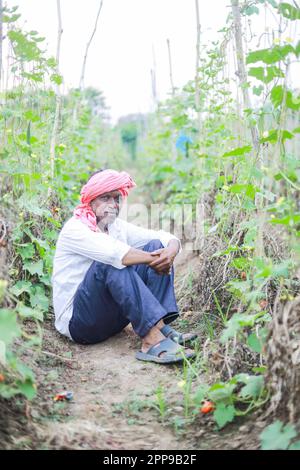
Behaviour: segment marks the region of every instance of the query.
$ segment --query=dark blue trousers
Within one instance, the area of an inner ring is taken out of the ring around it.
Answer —
[[[119,269],[107,264],[94,261],[88,270],[74,297],[73,314],[69,324],[69,331],[74,341],[83,344],[91,344],[100,342],[120,332],[130,322],[137,336],[144,337],[159,320],[163,319],[165,323],[169,323],[179,316],[174,291],[174,270],[173,266],[170,275],[159,275],[151,268],[145,264],[138,264]],[[160,240],[152,240],[142,248],[149,252],[163,247]]]

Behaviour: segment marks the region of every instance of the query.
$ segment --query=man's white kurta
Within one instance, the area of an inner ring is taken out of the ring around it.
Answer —
[[[161,230],[157,231],[140,227],[118,218],[108,228],[109,234],[94,232],[77,218],[73,217],[66,222],[61,231],[57,242],[54,260],[52,280],[53,290],[53,303],[55,315],[55,327],[61,333],[71,338],[69,330],[69,324],[73,311],[73,302],[76,291],[93,261],[99,261],[123,270],[126,266],[122,264],[122,260],[131,247],[140,249],[152,239],[159,239],[165,248],[171,239],[180,240],[168,232]]]

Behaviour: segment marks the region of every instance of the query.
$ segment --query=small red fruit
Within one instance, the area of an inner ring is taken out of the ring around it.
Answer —
[[[210,412],[214,410],[214,404],[210,401],[204,401],[204,402],[200,410],[201,412],[205,414]]]

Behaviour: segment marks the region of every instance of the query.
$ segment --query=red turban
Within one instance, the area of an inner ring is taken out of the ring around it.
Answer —
[[[87,183],[81,188],[81,199],[80,197],[81,204],[76,207],[74,211],[74,216],[78,218],[92,230],[95,231],[99,231],[97,224],[96,217],[90,206],[90,202],[98,196],[111,191],[118,190],[124,199],[128,194],[130,189],[137,186],[128,173],[124,171],[120,172],[111,169],[107,169],[93,175]]]

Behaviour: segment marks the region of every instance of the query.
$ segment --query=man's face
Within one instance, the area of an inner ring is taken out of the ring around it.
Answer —
[[[92,209],[96,216],[98,225],[99,221],[103,226],[112,224],[118,215],[120,210],[121,196],[120,192],[116,190],[117,191],[111,191],[103,194],[99,196],[92,200],[90,204]]]

